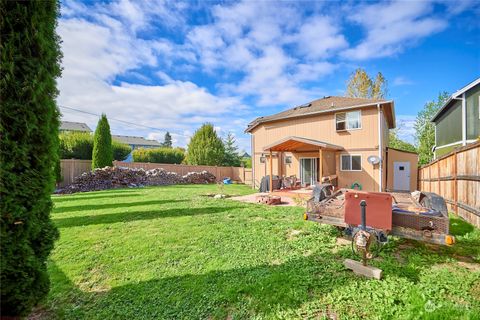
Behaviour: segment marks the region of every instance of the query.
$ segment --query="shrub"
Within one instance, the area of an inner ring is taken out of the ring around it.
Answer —
[[[121,161],[125,160],[132,151],[131,147],[129,145],[116,141],[112,141],[112,145],[113,157],[114,160]]]
[[[84,160],[92,160],[93,138],[91,134],[86,132],[67,132],[60,134],[60,157],[63,159],[71,159],[69,158]]]
[[[112,139],[109,124],[106,115],[102,114],[101,118],[100,118],[95,131],[92,155],[92,169],[98,168],[102,168],[108,166],[112,166],[113,156],[112,143]]]
[[[69,159],[92,160],[93,144],[93,137],[90,133],[82,132],[68,132],[60,134],[60,159]],[[112,145],[113,159],[119,161],[125,160],[125,158],[131,153],[131,148],[129,145],[116,141],[112,141]]]
[[[171,148],[166,147],[162,148],[144,149],[146,148],[135,149],[132,154],[134,162],[149,162],[154,163],[177,164],[181,164],[185,157],[184,151],[178,148]]]
[[[2,1],[0,8],[0,28],[2,35],[0,46],[1,66],[0,80],[1,86],[0,130],[1,142],[0,146],[1,252],[0,274],[1,292],[1,317],[20,317],[28,315],[32,308],[47,295],[50,283],[46,265],[47,259],[58,236],[58,231],[50,219],[50,212],[52,208],[51,194],[54,188],[55,177],[54,170],[58,155],[58,143],[59,113],[54,100],[58,93],[55,80],[61,73],[59,62],[61,56],[58,37],[56,33],[56,21],[59,9],[58,3],[54,0],[41,1]]]
[[[206,123],[197,130],[192,137],[188,145],[187,163],[193,165],[222,165],[224,158],[224,145],[221,139],[217,135],[212,124]]]

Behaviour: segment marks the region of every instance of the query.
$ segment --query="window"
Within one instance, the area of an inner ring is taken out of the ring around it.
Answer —
[[[361,156],[359,155],[341,155],[341,171],[360,171],[362,170],[361,165]]]
[[[339,131],[346,130],[357,129],[361,128],[361,114],[360,109],[356,111],[347,112],[341,113],[337,113],[336,116],[336,130]]]
[[[292,162],[292,156],[286,156],[285,159],[285,164],[291,164]]]

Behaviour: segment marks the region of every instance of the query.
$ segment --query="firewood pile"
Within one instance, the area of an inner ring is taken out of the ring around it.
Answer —
[[[200,172],[190,172],[185,175],[182,177],[185,183],[190,184],[203,184],[214,183],[216,182],[216,178],[214,175],[207,171],[204,171]]]
[[[151,185],[165,185],[180,184],[185,183],[183,177],[174,172],[169,172],[163,169],[163,168],[159,168],[157,169],[153,169],[146,171],[147,180],[146,184]]]
[[[206,171],[198,172],[190,172],[183,176],[173,172],[169,172],[161,168],[148,170],[131,168],[117,167],[106,167],[104,168],[99,168],[89,172],[86,172],[75,178],[73,183],[63,188],[56,191],[56,193],[63,194],[69,194],[79,192],[95,191],[118,188],[137,187],[159,185],[188,184],[202,184],[213,183],[217,180],[214,175]]]

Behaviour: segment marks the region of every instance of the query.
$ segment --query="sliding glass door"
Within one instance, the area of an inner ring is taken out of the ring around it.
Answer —
[[[300,177],[302,185],[303,186],[315,184],[317,181],[317,158],[301,158],[300,161]]]

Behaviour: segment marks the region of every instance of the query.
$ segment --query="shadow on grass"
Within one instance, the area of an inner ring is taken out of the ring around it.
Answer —
[[[242,207],[210,207],[190,208],[175,208],[154,210],[138,211],[94,215],[52,219],[58,228],[64,228],[102,224],[106,224],[154,219],[171,217],[190,216],[204,214],[213,214],[231,210]]]
[[[79,211],[91,211],[107,209],[123,208],[139,206],[150,205],[159,205],[173,203],[184,202],[188,200],[178,200],[170,199],[168,200],[158,200],[142,201],[121,203],[115,202],[116,203],[98,204],[85,204],[75,206],[71,206],[59,207],[55,208],[54,213],[61,213]],[[121,196],[122,198],[125,196]]]
[[[63,316],[67,318],[92,317],[98,318],[121,319],[200,319],[252,318],[256,314],[269,314],[296,309],[307,302],[319,299],[319,295],[327,293],[346,284],[353,276],[347,271],[342,271],[343,265],[330,254],[298,258],[279,265],[261,265],[253,267],[213,271],[202,274],[191,274],[161,278],[140,282],[133,280],[128,284],[113,288],[108,291],[99,293],[80,291],[53,261],[48,265],[53,283],[52,307],[56,309],[69,309]],[[332,267],[325,269],[325,264]]]
[[[68,202],[77,201],[85,201],[101,199],[106,199],[119,198],[134,197],[142,195],[142,193],[137,192],[135,193],[119,193],[121,194],[114,193],[98,195],[93,194],[89,194],[89,196],[84,196],[80,197],[74,196],[68,196],[52,197],[52,200],[56,203]]]

